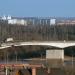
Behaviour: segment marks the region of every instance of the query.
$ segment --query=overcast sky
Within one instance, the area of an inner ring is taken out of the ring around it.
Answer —
[[[32,16],[35,17],[33,16],[38,17],[36,16],[40,17],[38,16],[42,17],[46,17],[50,16],[54,17],[52,16],[61,17],[75,17],[75,0],[0,0],[0,16],[5,15],[17,16],[21,16],[24,17],[22,16],[26,17],[24,16],[28,17],[26,16],[30,17]]]

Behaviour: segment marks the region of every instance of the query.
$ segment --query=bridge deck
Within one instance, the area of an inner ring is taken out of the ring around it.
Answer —
[[[75,41],[31,41],[29,42],[19,42],[9,43],[11,42],[6,43],[2,43],[0,49],[2,49],[14,46],[24,46],[31,45],[35,45],[42,46],[40,45],[45,46],[49,46],[61,48],[67,48],[65,47],[75,46]]]

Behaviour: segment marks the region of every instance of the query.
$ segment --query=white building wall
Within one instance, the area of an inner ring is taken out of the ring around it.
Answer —
[[[16,24],[17,20],[15,19],[10,19],[9,21],[8,19],[8,24]]]
[[[8,20],[8,24],[13,24],[13,20]]]
[[[24,25],[24,20],[21,20],[21,24]]]

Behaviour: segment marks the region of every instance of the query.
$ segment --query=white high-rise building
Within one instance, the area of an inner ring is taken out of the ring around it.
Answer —
[[[8,18],[4,15],[2,18],[2,20],[6,20]]]
[[[7,20],[11,20],[12,19],[11,16],[7,16]]]
[[[56,19],[51,19],[50,21],[50,25],[55,25],[56,21]]]

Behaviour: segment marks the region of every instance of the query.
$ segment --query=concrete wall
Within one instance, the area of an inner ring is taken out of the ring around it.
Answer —
[[[62,59],[63,61],[64,57],[64,50],[62,49],[59,50],[57,49],[53,50],[46,50],[46,58],[49,59]]]

